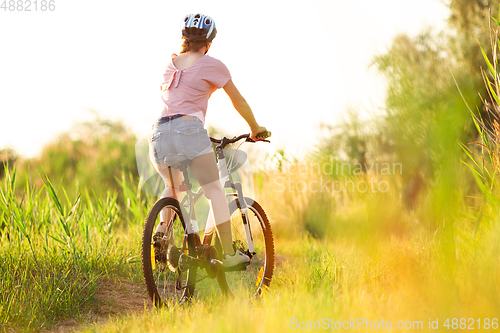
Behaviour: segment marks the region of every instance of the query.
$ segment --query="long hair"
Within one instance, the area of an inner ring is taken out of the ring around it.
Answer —
[[[180,54],[190,51],[198,52],[201,48],[208,45],[208,40],[202,35],[206,34],[205,30],[196,28],[185,28],[186,32],[189,36],[189,38],[185,36],[182,37],[183,41]]]
[[[207,46],[208,41],[207,40],[203,41],[191,41],[183,37],[183,42],[181,46],[181,49],[180,54],[190,51],[198,52],[202,47]]]

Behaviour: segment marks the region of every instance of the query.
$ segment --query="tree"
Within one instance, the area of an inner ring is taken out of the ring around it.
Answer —
[[[457,141],[470,142],[477,136],[474,126],[468,115],[468,110],[456,86],[457,83],[468,104],[480,113],[483,109],[483,102],[479,96],[485,97],[486,91],[480,69],[484,62],[478,43],[486,47],[486,53],[490,48],[488,19],[490,7],[493,13],[497,13],[500,0],[453,0],[445,2],[450,10],[447,30],[437,34],[429,30],[413,38],[403,34],[397,36],[386,53],[375,57],[373,64],[387,79],[388,85],[386,103],[386,112],[377,126],[379,139],[383,144],[378,147],[388,147],[392,151],[391,158],[403,164],[403,197],[408,206],[414,207],[421,191],[426,185],[441,186],[453,186],[454,169],[459,158],[460,151],[457,147]]]

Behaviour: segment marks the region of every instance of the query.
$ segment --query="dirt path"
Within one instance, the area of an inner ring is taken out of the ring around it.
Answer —
[[[85,327],[104,324],[111,317],[120,316],[128,314],[139,313],[147,309],[152,309],[152,303],[149,299],[144,283],[136,283],[123,279],[101,279],[100,286],[96,295],[97,303],[89,312],[86,316],[87,318],[86,323],[78,322],[74,320],[68,320],[60,322],[52,332],[56,333],[76,331]]]
[[[124,279],[102,279],[99,284],[100,286],[96,295],[97,303],[85,316],[87,319],[83,322],[78,322],[74,320],[68,320],[60,322],[51,332],[56,333],[77,331],[87,327],[98,326],[107,322],[111,317],[122,316],[127,314],[142,313],[145,309],[149,310],[153,308],[152,303],[148,297],[147,291],[143,282],[139,283],[135,283]],[[287,259],[285,255],[275,254],[275,268],[280,267]]]

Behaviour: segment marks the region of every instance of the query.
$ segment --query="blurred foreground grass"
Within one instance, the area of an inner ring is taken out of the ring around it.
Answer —
[[[216,332],[283,331],[296,328],[299,322],[318,321],[325,325],[323,319],[345,322],[362,320],[380,323],[390,321],[394,329],[400,320],[403,325],[415,325],[427,330],[430,321],[438,319],[440,331],[448,331],[443,325],[448,317],[451,326],[453,318],[474,319],[477,330],[477,319],[493,322],[493,318],[498,318],[500,283],[500,228],[497,210],[484,209],[480,226],[474,234],[476,219],[471,215],[474,209],[462,203],[455,203],[453,213],[442,215],[432,210],[433,203],[425,201],[418,209],[409,212],[398,197],[397,181],[392,176],[390,189],[385,193],[354,194],[342,193],[331,194],[293,191],[273,192],[271,184],[284,173],[276,171],[259,174],[262,189],[258,197],[271,217],[275,235],[278,266],[270,288],[259,301],[248,303],[215,295],[182,307],[176,307],[111,319],[106,325],[84,329],[88,331],[123,332],[153,332],[158,331],[179,332],[212,331]],[[315,176],[298,176],[285,175],[293,183],[316,180]],[[366,181],[369,176],[351,177],[354,182]],[[370,330],[370,326],[363,324],[355,327],[361,331]]]
[[[280,258],[272,286],[261,299],[252,303],[243,303],[237,300],[230,300],[214,295],[210,298],[185,306],[146,312],[130,316],[114,318],[102,327],[86,329],[110,332],[152,332],[157,331],[182,332],[208,331],[213,332],[284,331],[294,328],[298,321],[321,321],[325,318],[343,322],[360,318],[373,322],[390,321],[395,329],[398,322],[422,322],[424,330],[428,328],[429,317],[433,321],[439,318],[440,330],[448,330],[441,325],[449,318],[470,318],[498,318],[499,299],[498,238],[500,234],[498,226],[485,224],[478,236],[472,237],[470,226],[453,227],[453,232],[427,233],[415,223],[414,227],[409,226],[405,235],[383,233],[378,235],[367,233],[349,237],[326,237],[320,240],[304,235],[296,237],[277,237],[276,248]],[[358,330],[363,331],[368,327],[361,325]],[[277,223],[291,223],[280,219]]]

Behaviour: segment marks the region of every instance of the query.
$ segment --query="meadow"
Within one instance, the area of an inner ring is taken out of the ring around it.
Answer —
[[[212,331],[216,332],[285,331],[296,329],[401,330],[407,331],[464,329],[498,330],[500,299],[500,184],[498,179],[500,136],[498,117],[499,80],[496,37],[471,43],[465,32],[475,29],[491,32],[488,19],[464,20],[472,26],[464,27],[461,14],[472,3],[482,7],[481,2],[457,1],[448,5],[457,15],[450,18],[450,29],[456,32],[447,36],[425,32],[415,38],[399,35],[387,52],[374,59],[373,65],[389,80],[385,114],[363,121],[353,109],[339,126],[322,125],[323,137],[309,154],[298,159],[282,149],[265,158],[253,175],[255,196],[269,216],[275,240],[276,266],[271,286],[258,299],[243,302],[214,293],[197,294],[190,303],[155,310],[148,301],[141,270],[140,244],[144,219],[156,198],[142,191],[135,160],[135,136],[121,123],[99,118],[80,125],[45,147],[39,157],[30,160],[14,159],[10,153],[0,178],[0,329],[6,331],[148,332],[179,332]],[[103,298],[102,290],[115,280],[116,294],[123,300],[119,305],[115,298]],[[127,293],[123,283],[134,287],[134,293]],[[128,309],[122,303],[128,301],[135,306]]]
[[[273,170],[256,174],[257,199],[262,202],[271,220],[276,242],[277,266],[271,287],[257,301],[245,302],[229,299],[218,294],[200,295],[186,306],[155,310],[146,305],[134,313],[116,314],[97,326],[91,324],[99,314],[97,294],[102,279],[125,279],[143,287],[139,251],[143,219],[154,199],[143,195],[132,182],[123,179],[124,202],[118,202],[116,192],[104,198],[93,198],[88,192],[71,202],[46,179],[43,188],[27,187],[23,196],[16,196],[14,171],[3,180],[1,204],[4,224],[2,231],[2,300],[1,323],[6,330],[31,330],[56,329],[60,321],[71,317],[79,324],[71,327],[82,331],[131,332],[156,331],[193,331],[208,329],[221,332],[274,330],[279,331],[308,326],[308,321],[319,321],[324,328],[337,322],[356,322],[356,330],[370,329],[368,322],[396,326],[400,321],[407,325],[423,325],[426,330],[430,321],[439,320],[440,330],[448,317],[450,326],[454,317],[476,328],[488,318],[493,326],[499,306],[499,242],[498,209],[484,208],[479,222],[475,207],[468,207],[466,202],[456,202],[447,216],[432,212],[432,203],[424,198],[422,205],[411,211],[403,207],[397,177],[372,175],[350,176],[353,182],[386,182],[390,184],[388,191],[373,193],[349,193],[349,186],[345,192],[327,193],[292,190],[281,192],[272,189],[274,179],[283,175],[283,171]],[[320,175],[312,174],[307,176],[288,170],[288,184],[307,181],[319,181]]]

